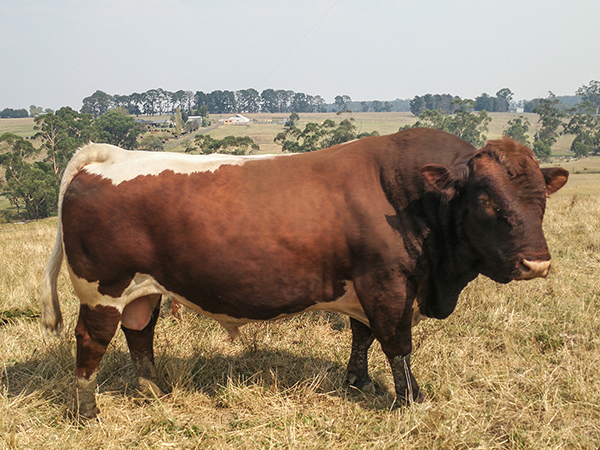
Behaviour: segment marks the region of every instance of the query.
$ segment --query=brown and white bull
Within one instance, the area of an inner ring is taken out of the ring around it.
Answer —
[[[370,385],[366,351],[377,338],[391,366],[398,404],[420,399],[422,395],[410,369],[411,325],[423,316],[444,319],[454,310],[461,290],[480,273],[502,283],[548,275],[551,258],[541,226],[548,195],[564,186],[569,173],[562,168],[540,169],[530,149],[507,138],[490,142],[481,150],[452,135],[431,129],[412,129],[387,136],[367,138],[308,154],[246,157],[204,156],[126,151],[106,144],[91,144],[81,149],[68,165],[60,187],[60,217],[56,241],[42,284],[42,325],[49,331],[60,332],[62,321],[55,282],[64,256],[81,307],[77,325],[76,396],[79,415],[92,418],[98,412],[94,396],[98,366],[120,322],[125,334],[141,389],[159,392],[153,353],[153,336],[161,295],[166,295],[203,314],[214,318],[234,337],[240,326],[252,321],[272,320],[315,309],[349,315],[353,338],[347,378],[350,385],[363,389]]]

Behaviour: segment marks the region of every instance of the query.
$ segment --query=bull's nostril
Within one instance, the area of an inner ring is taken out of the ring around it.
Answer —
[[[546,277],[548,274],[550,269],[551,263],[550,261],[529,261],[523,258],[518,264],[518,268],[520,272],[520,275],[518,279],[529,279],[539,277]]]

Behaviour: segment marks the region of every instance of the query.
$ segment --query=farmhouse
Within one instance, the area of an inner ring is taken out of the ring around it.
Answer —
[[[240,114],[236,114],[236,116],[228,118],[229,119],[219,119],[226,125],[245,125],[249,123],[250,121],[251,120],[245,117]]]

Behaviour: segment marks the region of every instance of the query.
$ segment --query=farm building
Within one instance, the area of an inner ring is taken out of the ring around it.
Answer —
[[[226,125],[242,125],[249,124],[250,120],[240,114],[236,114],[236,116],[231,117],[227,119],[223,119],[219,120],[221,121]]]

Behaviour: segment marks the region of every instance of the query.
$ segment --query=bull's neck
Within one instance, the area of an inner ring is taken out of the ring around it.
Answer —
[[[423,253],[419,262],[419,271],[422,277],[419,281],[418,296],[422,312],[428,316],[442,319],[446,317],[454,310],[460,293],[468,283],[476,277],[478,273],[475,267],[475,257],[471,251],[462,229],[461,209],[456,200],[446,204],[432,203],[424,208],[430,230],[423,246]]]
[[[456,198],[447,203],[443,202],[437,194],[426,191],[421,174],[419,162],[411,167],[402,166],[394,171],[382,168],[380,177],[382,186],[388,200],[397,213],[393,222],[402,236],[407,253],[413,262],[413,273],[408,274],[416,285],[422,312],[429,317],[445,318],[454,310],[460,293],[467,284],[478,275],[474,268],[475,260],[470,251],[461,226],[461,216],[460,199]]]

